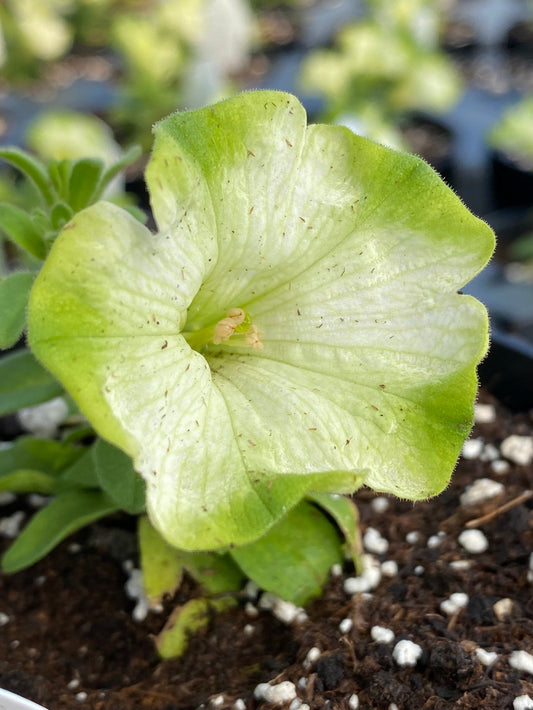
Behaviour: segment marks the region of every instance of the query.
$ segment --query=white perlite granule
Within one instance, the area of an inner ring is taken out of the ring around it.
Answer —
[[[444,531],[439,531],[438,533],[429,537],[427,541],[427,548],[433,549],[439,546],[443,541],[446,535]]]
[[[381,565],[381,570],[383,575],[387,577],[395,577],[398,573],[398,563],[394,560],[386,560]]]
[[[315,662],[320,658],[321,652],[318,647],[312,647],[308,652],[302,664],[305,669],[308,670],[312,667]]]
[[[419,541],[420,536],[418,531],[411,531],[407,533],[405,538],[408,543],[410,544],[414,544]]]
[[[394,659],[399,666],[404,667],[414,667],[422,655],[423,651],[419,645],[409,640],[400,640],[395,646],[392,653]]]
[[[293,699],[293,700],[290,704],[288,710],[310,710],[310,709],[309,705],[303,702],[300,698],[297,697]]]
[[[210,699],[210,705],[211,705],[216,708],[217,707],[221,707],[224,703],[225,699],[223,694],[222,696],[222,694]]]
[[[142,573],[140,569],[134,567],[131,560],[125,560],[123,563],[123,570],[129,575],[124,585],[124,587],[127,597],[137,602],[132,612],[133,621],[140,622],[145,620],[150,610],[159,613],[164,609],[161,604],[152,605],[146,596],[144,588]]]
[[[349,618],[344,618],[339,624],[339,630],[342,634],[346,634],[352,629],[353,625],[353,621]]]
[[[482,648],[478,647],[475,651],[477,659],[479,660],[481,664],[485,666],[489,666],[493,664],[498,658],[498,654],[495,652],[490,652]]]
[[[462,447],[461,454],[464,459],[472,460],[479,458],[483,449],[484,443],[482,438],[478,438],[476,439],[470,439],[466,440]]]
[[[456,592],[451,594],[449,598],[440,603],[440,609],[446,614],[450,616],[454,614],[468,605],[469,599],[468,594],[460,592]]]
[[[364,554],[362,558],[363,573],[357,577],[350,577],[345,580],[343,586],[345,592],[350,595],[364,592],[368,592],[376,588],[380,581],[382,575],[380,562],[372,555]]]
[[[258,607],[263,610],[270,610],[277,619],[288,625],[294,622],[298,623],[302,623],[308,619],[307,615],[303,608],[297,606],[291,602],[286,601],[269,592],[265,592],[261,596],[258,602]]]
[[[13,493],[5,491],[0,491],[0,506],[7,505],[8,505],[14,501],[15,501],[16,497]]]
[[[255,600],[259,593],[259,588],[257,584],[253,581],[249,580],[244,587],[244,591],[247,598],[251,600]]]
[[[503,475],[509,472],[510,466],[508,462],[502,459],[498,459],[491,462],[491,468],[494,473],[498,475]]]
[[[299,621],[302,620],[303,609],[297,606],[291,602],[280,599],[277,599],[274,603],[272,610],[273,615],[279,620],[288,625],[295,621]]]
[[[382,537],[378,530],[370,526],[366,531],[363,537],[363,543],[366,550],[371,553],[376,554],[384,554],[388,551],[389,543],[386,539]]]
[[[252,618],[256,618],[259,614],[259,612],[257,608],[249,601],[245,604],[244,610],[246,615]]]
[[[288,681],[284,681],[276,685],[271,685],[268,683],[261,683],[257,685],[254,691],[254,697],[258,700],[263,700],[270,704],[280,704],[292,701],[296,696],[296,688],[293,682]]]
[[[515,651],[510,655],[509,660],[510,665],[517,670],[533,674],[533,655],[525,651],[521,650],[519,651]]]
[[[7,538],[12,539],[16,537],[19,534],[22,523],[25,517],[24,511],[17,511],[10,516],[0,519],[0,535]]]
[[[383,496],[378,496],[371,501],[371,506],[373,511],[377,513],[383,513],[388,509],[390,504],[388,499]]]
[[[479,554],[485,552],[488,548],[488,541],[483,532],[477,529],[468,529],[470,530],[465,530],[459,535],[458,540],[459,544],[468,552],[475,554]]]
[[[495,446],[489,443],[485,445],[482,452],[480,456],[480,460],[486,462],[496,461],[499,457],[500,452]]]
[[[58,427],[65,419],[68,414],[68,406],[65,400],[60,396],[45,403],[22,409],[17,412],[17,417],[22,427],[27,431],[39,437],[52,438],[56,435]]]
[[[513,701],[513,710],[533,710],[533,699],[528,695],[522,695],[516,697]]]
[[[496,415],[495,407],[491,404],[476,403],[474,407],[474,418],[477,423],[491,423],[495,421]]]
[[[348,705],[350,709],[351,710],[358,710],[359,706],[359,699],[357,695],[356,694],[352,694],[349,699],[348,701]]]
[[[505,458],[519,465],[525,466],[530,464],[533,460],[533,437],[527,436],[511,435],[504,440],[500,446],[500,451]]]
[[[467,570],[471,568],[472,564],[473,563],[469,560],[455,560],[450,562],[450,567],[455,570]]]
[[[502,483],[486,478],[482,478],[466,488],[465,492],[461,494],[460,501],[462,505],[471,505],[478,504],[494,497],[500,494],[504,491],[504,486]]]
[[[394,639],[395,636],[393,630],[377,625],[376,625],[371,628],[370,634],[372,639],[378,643],[385,643],[383,644],[391,643]]]
[[[494,613],[496,617],[499,621],[503,621],[510,618],[512,614],[514,606],[512,599],[508,598],[503,598],[494,603],[493,608]]]
[[[79,702],[83,702],[88,699],[87,698],[88,696],[86,692],[82,691],[81,691],[75,695],[75,699]]]
[[[0,612],[0,627],[4,626],[9,622],[10,618],[5,612]]]
[[[235,701],[235,702],[233,706],[233,710],[246,710],[246,705],[243,699],[239,698]]]

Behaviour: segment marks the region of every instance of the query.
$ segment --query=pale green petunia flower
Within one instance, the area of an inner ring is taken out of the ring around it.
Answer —
[[[28,337],[35,353],[63,382],[100,435],[127,452],[146,481],[148,510],[155,527],[175,546],[186,549],[212,549],[254,541],[309,492],[353,492],[363,481],[377,490],[417,499],[438,493],[446,485],[471,423],[476,385],[475,367],[487,349],[487,313],[479,301],[456,293],[488,261],[494,245],[491,230],[469,212],[423,161],[367,141],[338,126],[306,126],[305,110],[293,96],[271,91],[248,93],[196,112],[174,114],[157,125],[154,151],[146,175],[159,232],[154,235],[119,208],[103,202],[78,213],[57,240],[31,294]]]

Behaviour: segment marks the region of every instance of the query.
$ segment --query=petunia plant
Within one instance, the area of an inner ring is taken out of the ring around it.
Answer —
[[[459,74],[445,54],[439,48],[439,32],[445,21],[445,15],[433,0],[401,0],[393,3],[388,0],[367,0],[361,4],[366,11],[365,18],[341,28],[332,47],[314,49],[303,61],[300,82],[305,91],[316,93],[323,99],[323,115],[327,120],[357,126],[357,130],[368,137],[395,148],[406,148],[407,144],[398,128],[415,112],[439,114],[450,109],[460,96],[462,86]]]
[[[196,111],[173,114],[155,126],[155,145],[145,174],[158,231],[154,233],[118,206],[102,201],[77,213],[56,240],[30,294],[28,343],[37,357],[65,387],[102,440],[126,454],[145,483],[148,519],[142,519],[141,542],[159,555],[144,555],[150,580],[158,577],[155,559],[175,559],[170,589],[185,567],[191,571],[199,560],[222,563],[216,593],[235,587],[243,572],[264,587],[301,604],[318,593],[332,563],[343,560],[335,520],[356,552],[355,508],[347,496],[362,485],[414,500],[436,495],[447,485],[461,447],[470,430],[477,384],[475,367],[487,350],[488,330],[486,308],[458,290],[484,267],[494,248],[490,227],[474,217],[428,165],[416,157],[384,148],[339,126],[307,125],[305,111],[295,97],[279,92],[258,90]],[[300,567],[314,583],[301,583]],[[120,474],[114,483],[120,497]]]

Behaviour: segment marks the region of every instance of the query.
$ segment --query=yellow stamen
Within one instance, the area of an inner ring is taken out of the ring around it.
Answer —
[[[255,324],[252,324],[249,329],[245,336],[245,343],[253,349],[264,349],[264,344],[262,341],[263,334],[260,332]]]
[[[192,348],[200,351],[211,343],[215,345],[225,344],[240,348],[247,347],[257,350],[264,347],[262,340],[263,336],[256,325],[252,323],[250,315],[243,308],[231,308],[227,312],[225,317],[220,320],[213,326],[194,331],[183,331],[182,334]]]
[[[222,319],[216,324],[212,342],[216,345],[220,344],[224,341],[228,340],[234,333],[237,327],[243,323],[246,315],[243,309],[237,308],[233,308],[228,310],[226,317]]]

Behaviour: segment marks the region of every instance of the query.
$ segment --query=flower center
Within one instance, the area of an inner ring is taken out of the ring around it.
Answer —
[[[249,314],[243,308],[231,308],[227,312],[225,317],[218,321],[215,325],[196,331],[182,332],[182,334],[192,348],[199,350],[211,344],[216,345],[223,344],[234,347],[249,347],[256,350],[264,347],[262,340],[262,334],[252,320]]]

